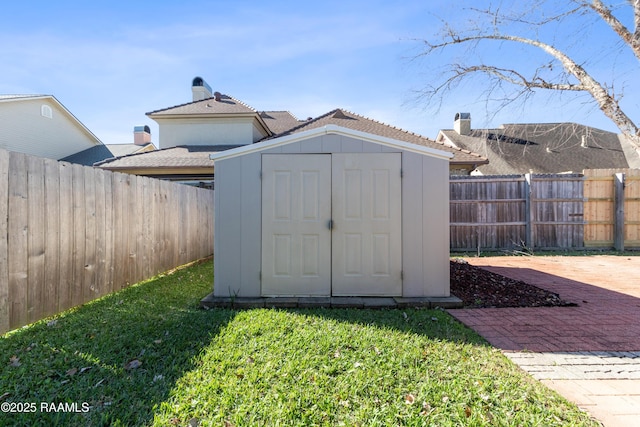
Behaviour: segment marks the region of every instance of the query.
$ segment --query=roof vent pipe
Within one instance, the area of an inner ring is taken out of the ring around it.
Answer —
[[[580,144],[582,148],[588,148],[588,145],[586,135],[582,135],[581,138],[581,144]]]
[[[222,94],[221,93],[216,91],[217,92],[214,92],[215,101],[220,102],[222,98],[221,99]]]

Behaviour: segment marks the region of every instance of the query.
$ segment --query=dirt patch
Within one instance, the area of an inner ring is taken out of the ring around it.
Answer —
[[[462,300],[465,307],[475,308],[488,307],[525,307],[558,306],[575,306],[576,304],[562,300],[558,294],[544,290],[520,280],[512,279],[469,264],[463,260],[458,259],[450,261],[450,289],[451,293]]]

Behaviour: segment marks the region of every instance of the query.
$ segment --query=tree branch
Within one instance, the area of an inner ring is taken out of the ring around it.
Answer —
[[[636,58],[640,60],[640,0],[629,0],[633,4],[634,14],[635,32],[633,33],[616,18],[612,13],[610,9],[599,0],[593,0],[587,6],[599,15],[621,38],[626,44],[630,46]]]
[[[614,95],[587,73],[585,69],[560,50],[548,44],[535,40],[517,36],[496,34],[462,37],[453,31],[449,31],[448,36],[450,40],[435,44],[425,41],[428,48],[423,55],[427,55],[443,48],[454,45],[477,42],[487,40],[494,40],[515,42],[532,46],[542,50],[559,62],[568,73],[578,80],[579,85],[569,85],[570,89],[557,89],[562,90],[582,90],[588,92],[597,103],[601,111],[614,122],[621,132],[634,138],[634,145],[640,150],[640,130],[635,124],[621,109]],[[534,83],[528,88],[540,88],[553,89],[552,85],[543,81],[530,80]],[[484,68],[480,67],[475,71],[492,72],[497,78],[499,69],[495,67]],[[464,73],[453,77],[458,79],[470,73]],[[517,72],[510,70],[509,74],[516,76]],[[514,83],[509,78],[505,80]]]

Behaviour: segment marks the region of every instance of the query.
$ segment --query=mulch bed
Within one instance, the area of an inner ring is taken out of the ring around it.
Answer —
[[[530,307],[553,306],[575,306],[576,304],[562,300],[558,294],[542,289],[519,280],[514,280],[469,264],[463,260],[450,260],[450,289],[452,294],[461,299],[467,308],[497,307]]]

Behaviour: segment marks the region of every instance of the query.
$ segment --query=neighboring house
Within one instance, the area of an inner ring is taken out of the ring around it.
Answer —
[[[127,155],[151,151],[153,151],[157,149],[151,141],[151,132],[149,126],[134,126],[134,144],[108,144],[106,145],[113,155],[113,157],[119,157]]]
[[[638,156],[627,142],[615,133],[575,123],[553,123],[505,124],[495,129],[472,129],[470,113],[457,113],[454,120],[454,129],[442,130],[438,133],[436,141],[452,147],[468,150],[478,153],[489,160],[488,164],[480,165],[473,174],[494,175],[534,173],[580,173],[585,169],[628,168],[637,164]]]
[[[478,166],[487,163],[486,159],[467,150],[451,147],[422,136],[340,109],[333,110],[314,119],[299,120],[288,111],[259,111],[230,96],[213,91],[201,77],[195,77],[192,86],[192,102],[150,112],[146,114],[159,124],[158,151],[124,156],[100,162],[97,166],[105,169],[150,176],[206,186],[213,185],[213,162],[209,158],[209,154],[329,125],[333,125],[427,147],[446,151],[454,155],[450,162],[450,174],[468,174]]]
[[[52,95],[0,95],[0,148],[36,156],[86,165],[91,165],[113,155],[101,141]]]

